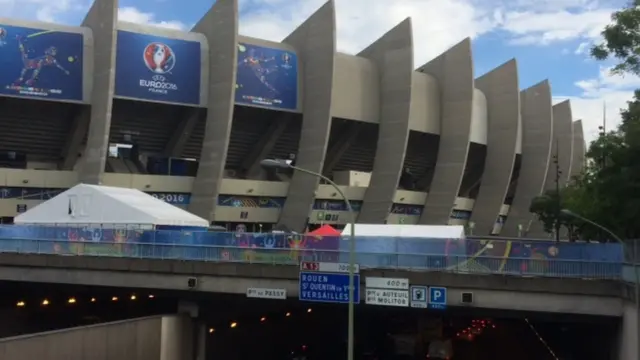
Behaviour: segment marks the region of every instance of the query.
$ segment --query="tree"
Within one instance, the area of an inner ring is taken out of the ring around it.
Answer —
[[[605,60],[609,58],[616,58],[619,62],[613,69],[614,73],[622,74],[629,73],[640,74],[640,54],[637,49],[640,49],[640,0],[633,0],[627,6],[620,10],[613,13],[611,17],[613,23],[605,27],[601,34],[604,39],[604,43],[591,48],[591,55],[598,60]]]
[[[562,207],[603,226],[623,238],[640,238],[640,90],[636,90],[634,97],[621,112],[622,123],[613,131],[603,133],[591,143],[586,155],[587,163],[584,172],[571,181],[560,193],[548,192],[533,200],[530,209],[543,223],[546,231],[551,231],[557,220],[563,227],[573,229],[573,233],[583,239],[591,239],[604,240],[610,237],[589,224],[575,219],[568,219],[557,212],[559,200]],[[640,75],[640,0],[633,0],[628,5],[611,15],[612,23],[602,31],[603,43],[595,46],[591,50],[591,55],[598,60],[614,59],[617,63],[611,71],[622,76],[626,74]]]
[[[561,227],[569,227],[572,223],[572,219],[569,219],[560,212],[561,209],[565,208],[566,204],[562,195],[563,190],[559,193],[554,190],[550,190],[533,199],[529,209],[530,212],[536,215],[538,220],[543,224],[545,233],[554,233],[557,221],[559,221]]]
[[[587,165],[584,172],[572,180],[559,194],[561,207],[568,209],[609,229],[620,237],[629,238],[640,238],[640,91],[636,91],[633,100],[628,102],[628,107],[621,111],[622,122],[615,131],[600,135],[590,146],[587,152]],[[550,232],[558,216],[558,194],[552,190],[533,200],[530,209],[545,226],[545,230]],[[560,224],[576,236],[586,240],[607,240],[609,236],[590,225],[575,219],[568,219],[560,214]]]

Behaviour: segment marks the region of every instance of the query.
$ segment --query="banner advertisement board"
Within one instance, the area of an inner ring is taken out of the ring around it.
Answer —
[[[239,43],[235,99],[236,103],[262,106],[279,109],[296,110],[298,106],[298,59],[295,53],[285,50],[265,47],[243,43]]]
[[[200,105],[201,63],[201,46],[200,42],[168,38],[119,30],[117,38],[115,96],[144,100],[191,105]]]
[[[83,101],[83,59],[84,41],[83,34],[14,26],[0,24],[0,95],[5,95],[56,100]]]

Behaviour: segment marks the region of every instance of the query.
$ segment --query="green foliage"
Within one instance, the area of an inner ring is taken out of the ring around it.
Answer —
[[[602,33],[604,39],[604,43],[593,47],[591,50],[591,55],[598,60],[604,60],[610,58],[616,58],[619,62],[613,69],[613,71],[620,74],[627,73],[640,74],[640,46],[640,0],[633,0],[624,8],[611,14],[612,24],[606,26]]]
[[[623,238],[640,238],[640,91],[636,91],[634,99],[628,103],[628,108],[621,111],[622,122],[617,130],[601,135],[590,146],[587,152],[587,165],[584,172],[572,180],[570,184],[560,191],[560,206],[601,225]],[[546,231],[551,232],[556,219],[576,237],[587,240],[611,240],[610,236],[595,227],[576,218],[570,218],[557,212],[558,196],[553,190],[533,200],[530,209],[545,226]]]
[[[613,131],[603,134],[590,145],[586,155],[587,163],[584,172],[571,181],[569,185],[561,190],[559,194],[548,192],[533,200],[530,209],[543,223],[547,231],[551,232],[556,221],[569,230],[577,237],[587,240],[612,240],[609,235],[590,224],[582,221],[575,217],[570,218],[558,212],[558,200],[561,207],[603,226],[622,238],[640,238],[640,90],[636,90],[634,97],[621,112],[622,123]],[[612,14],[612,23],[602,31],[603,43],[592,48],[591,55],[598,60],[615,59],[617,63],[612,72],[622,75],[627,74],[640,75],[640,0],[633,0],[627,6]]]

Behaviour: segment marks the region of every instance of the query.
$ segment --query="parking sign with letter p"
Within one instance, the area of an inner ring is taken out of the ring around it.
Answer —
[[[445,309],[447,304],[447,289],[444,287],[429,287],[429,298],[428,302],[429,308],[436,309]]]

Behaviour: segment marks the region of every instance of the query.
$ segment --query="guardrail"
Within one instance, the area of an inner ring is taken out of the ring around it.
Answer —
[[[285,265],[298,265],[302,261],[347,262],[348,252],[341,250],[300,249],[292,248],[268,248],[225,246],[131,243],[75,242],[62,242],[54,240],[30,239],[9,239],[0,241],[0,252],[7,253],[34,254],[48,254],[66,256],[95,256],[170,260],[183,260],[238,263]],[[601,279],[620,280],[622,276],[622,262],[592,261],[521,257],[454,254],[384,253],[356,252],[356,262],[363,268],[448,272],[466,274],[498,274],[518,276]]]

